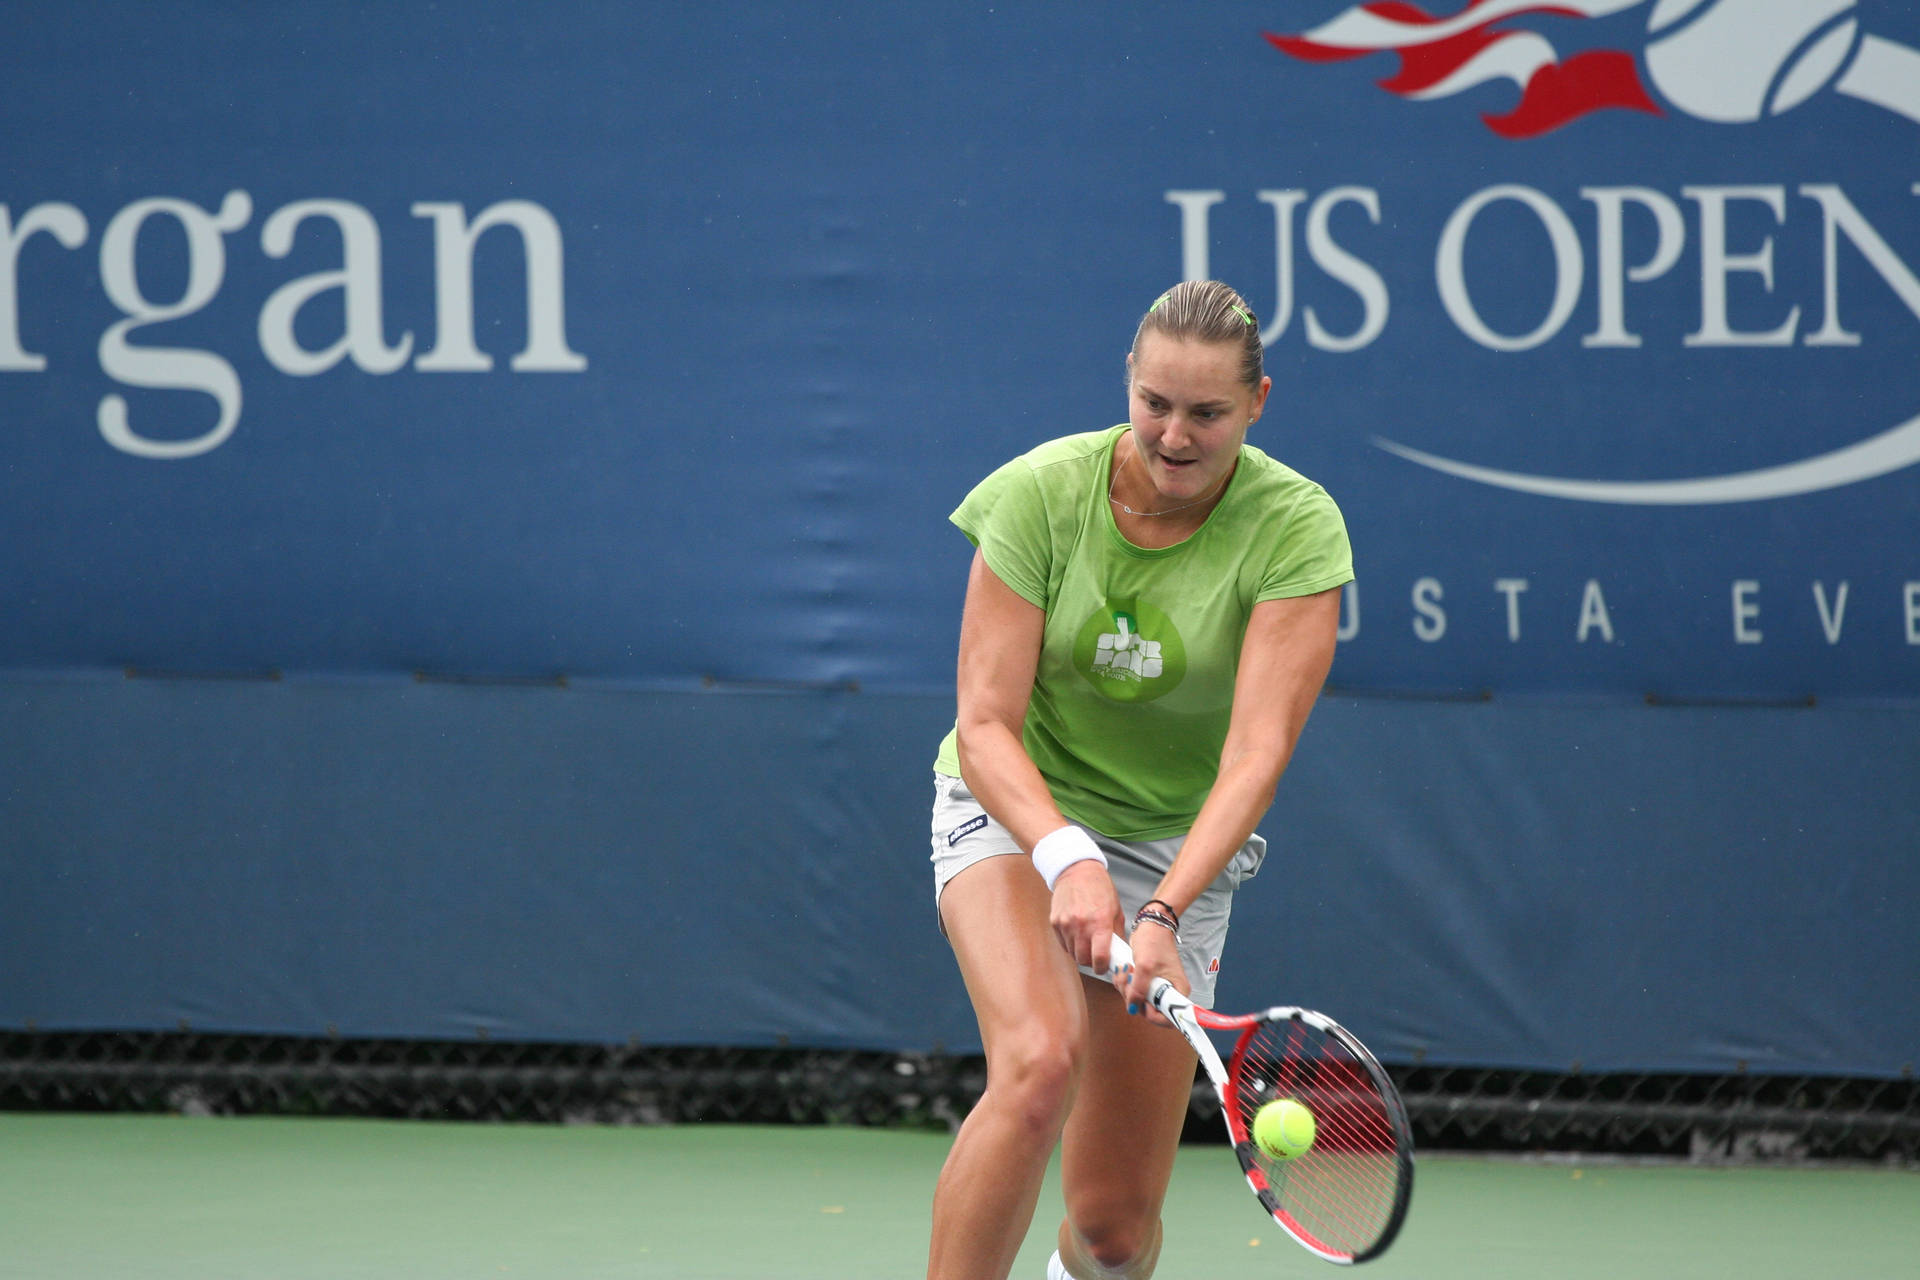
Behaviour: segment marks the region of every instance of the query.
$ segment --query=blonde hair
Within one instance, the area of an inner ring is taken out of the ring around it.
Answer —
[[[1143,336],[1152,331],[1183,340],[1237,345],[1240,353],[1240,380],[1250,388],[1258,388],[1263,377],[1263,350],[1257,318],[1243,297],[1229,286],[1216,280],[1185,281],[1160,296],[1139,322],[1131,351],[1137,365]]]

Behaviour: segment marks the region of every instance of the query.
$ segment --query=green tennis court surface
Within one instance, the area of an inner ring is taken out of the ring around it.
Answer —
[[[692,1126],[655,1128],[541,1127],[363,1121],[0,1114],[0,1277],[39,1280],[438,1280],[591,1280],[595,1278],[908,1280],[923,1274],[928,1200],[949,1140],[938,1134],[847,1129]],[[1420,1162],[1411,1219],[1392,1253],[1359,1273],[1375,1278],[1614,1277],[1907,1277],[1920,1275],[1920,1174],[1857,1168],[1790,1169],[1543,1163],[1439,1157]],[[1338,1274],[1285,1240],[1259,1215],[1223,1148],[1183,1148],[1167,1211],[1164,1280]],[[1050,1182],[1014,1280],[1040,1280],[1056,1216],[1057,1192]]]

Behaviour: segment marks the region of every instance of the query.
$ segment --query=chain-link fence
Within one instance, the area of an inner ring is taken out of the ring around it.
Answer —
[[[986,1084],[982,1058],[793,1048],[759,1049],[138,1033],[0,1032],[0,1109],[171,1111],[201,1114],[348,1115],[432,1119],[618,1123],[838,1123],[943,1128],[957,1127]],[[1389,1067],[1404,1096],[1422,1148],[1629,1153],[1709,1159],[1838,1159],[1920,1164],[1920,1084],[1910,1074],[1897,1080],[1787,1076],[1520,1072],[1421,1065]],[[1197,1085],[1187,1130],[1192,1141],[1219,1141],[1218,1105],[1210,1089]]]

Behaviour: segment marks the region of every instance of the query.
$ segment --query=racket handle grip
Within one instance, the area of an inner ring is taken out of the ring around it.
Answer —
[[[1110,980],[1135,962],[1128,940],[1116,934],[1111,937],[1109,967],[1106,976]],[[1177,990],[1164,978],[1156,978],[1150,988],[1150,999],[1155,1007],[1165,1012],[1164,1000],[1169,994],[1179,999]]]

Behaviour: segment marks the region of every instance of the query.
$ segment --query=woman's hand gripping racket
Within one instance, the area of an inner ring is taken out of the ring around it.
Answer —
[[[1195,1005],[1164,979],[1155,979],[1150,994],[1152,1004],[1194,1048],[1219,1097],[1233,1146],[1250,1188],[1270,1215],[1296,1242],[1326,1261],[1349,1265],[1378,1257],[1390,1246],[1404,1219],[1412,1192],[1412,1134],[1403,1104],[1385,1071],[1356,1037],[1320,1013],[1281,1006],[1245,1015],[1223,1015]],[[1133,958],[1126,940],[1113,937],[1110,977],[1132,968]],[[1224,1064],[1205,1030],[1238,1032],[1230,1060]],[[1256,1132],[1256,1117],[1272,1107]]]

